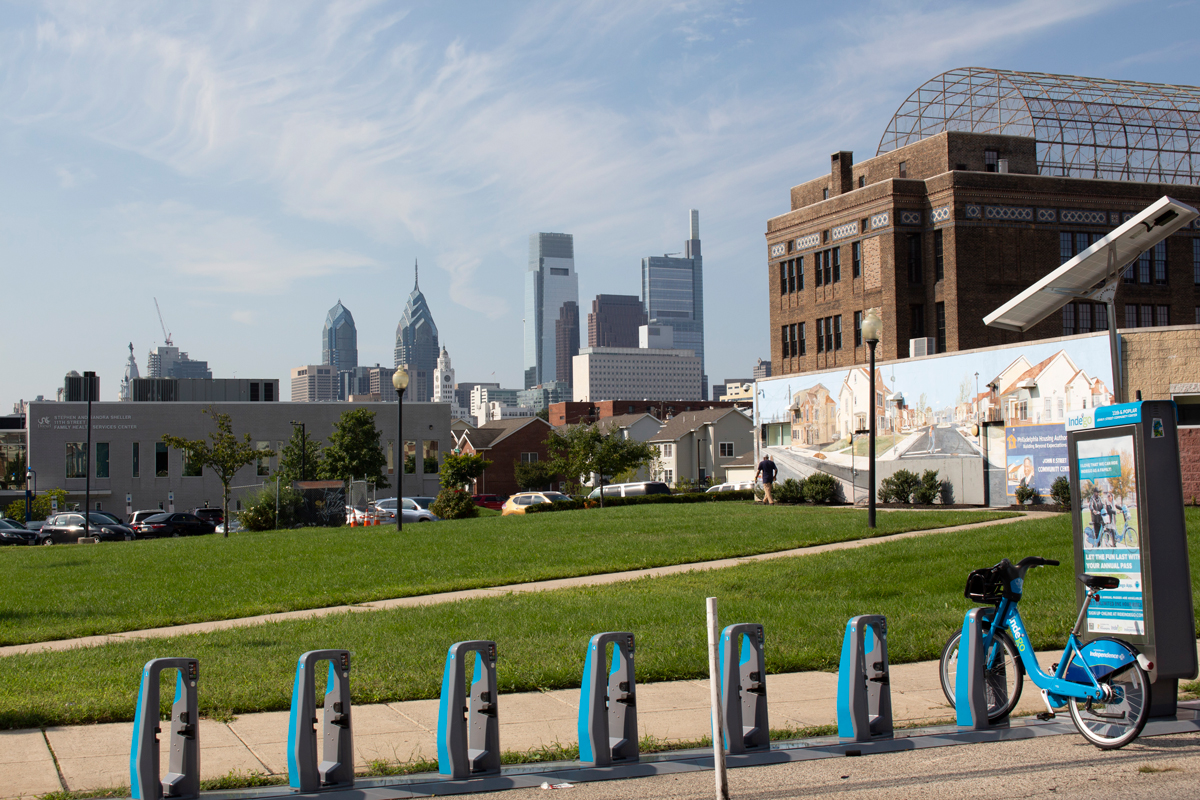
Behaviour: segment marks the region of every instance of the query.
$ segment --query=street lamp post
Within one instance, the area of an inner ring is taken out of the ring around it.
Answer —
[[[293,427],[299,425],[301,428],[302,437],[301,444],[301,460],[300,481],[307,481],[306,460],[307,449],[306,428],[306,423],[300,421],[292,420],[290,423]]]
[[[875,403],[876,391],[876,377],[875,362],[876,350],[880,337],[881,321],[873,308],[867,312],[861,328],[863,340],[867,343],[869,350],[869,381],[870,385],[868,438],[869,444],[868,509],[868,527],[872,529],[876,528],[876,407]]]
[[[409,373],[401,366],[397,366],[393,374],[393,385],[398,394],[398,431],[397,435],[398,457],[396,463],[397,467],[398,483],[396,516],[397,524],[397,531],[402,531],[403,493],[403,483],[405,472],[405,453],[402,424],[402,403],[403,395],[409,383]]]
[[[89,512],[90,500],[90,485],[92,458],[91,448],[93,385],[95,381],[95,373],[84,371],[83,384],[87,402],[87,431],[85,457],[85,481],[84,530],[86,535],[90,535],[90,516]]]

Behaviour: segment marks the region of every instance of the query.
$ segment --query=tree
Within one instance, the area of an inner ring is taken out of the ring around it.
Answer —
[[[329,445],[325,448],[321,474],[327,480],[365,480],[384,489],[390,485],[383,473],[387,460],[380,443],[380,433],[375,426],[375,413],[366,409],[356,409],[343,413],[329,438]]]
[[[66,510],[66,502],[67,492],[62,489],[51,489],[40,493],[31,500],[31,520],[44,520],[49,516],[52,510],[52,498],[58,498],[57,506],[60,511]],[[9,518],[23,522],[25,518],[25,502],[23,498],[12,502],[8,507],[5,512]]]
[[[295,427],[292,435],[281,451],[277,478],[288,485],[295,481],[308,479],[321,473],[323,455],[321,442],[306,433],[304,427]],[[304,474],[300,471],[303,466]]]
[[[537,411],[535,415],[545,421],[549,422],[549,407]]]
[[[226,521],[225,538],[229,536],[229,487],[238,470],[254,462],[259,458],[270,458],[277,454],[271,450],[257,450],[252,446],[250,434],[246,433],[241,441],[233,433],[231,415],[218,412],[211,406],[201,412],[211,415],[217,430],[209,435],[210,443],[203,440],[189,440],[169,435],[163,435],[162,440],[167,446],[183,451],[186,460],[200,467],[210,469],[222,483],[223,517]]]
[[[445,489],[460,489],[480,477],[483,473],[492,463],[481,456],[456,453],[452,452],[446,454],[440,470],[440,486]]]
[[[578,491],[580,486],[594,474],[599,475],[599,484],[603,487],[605,475],[610,476],[629,470],[636,470],[652,462],[657,454],[655,448],[646,443],[626,438],[619,432],[605,432],[600,425],[574,425],[562,431],[552,430],[545,442],[551,456],[548,466],[557,474],[562,476],[573,493]]]
[[[514,466],[515,477],[518,487],[523,491],[534,491],[546,489],[554,480],[556,475],[550,463],[542,461],[530,462],[523,462],[515,461]]]

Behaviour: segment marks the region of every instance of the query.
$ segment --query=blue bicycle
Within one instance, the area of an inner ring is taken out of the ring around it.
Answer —
[[[989,722],[995,723],[1008,715],[1019,701],[1025,671],[1040,691],[1048,712],[1039,715],[1043,720],[1055,717],[1055,710],[1066,706],[1076,727],[1084,737],[1101,749],[1117,749],[1136,739],[1144,727],[1150,709],[1150,681],[1147,673],[1154,665],[1127,642],[1113,638],[1101,638],[1082,646],[1078,635],[1091,602],[1101,603],[1101,592],[1119,587],[1118,577],[1083,574],[1077,577],[1086,586],[1086,598],[1060,659],[1048,675],[1038,664],[1018,609],[1026,573],[1031,567],[1058,566],[1059,561],[1029,556],[1014,566],[1007,558],[990,568],[974,571],[969,575],[964,596],[997,607],[984,631],[985,681]],[[943,650],[940,666],[942,688],[952,708],[955,704],[955,680],[961,630],[953,635]]]

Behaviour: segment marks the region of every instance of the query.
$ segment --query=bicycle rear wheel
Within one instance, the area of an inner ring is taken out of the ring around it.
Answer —
[[[991,669],[985,669],[985,690],[988,707],[988,721],[993,724],[1007,717],[1019,702],[1023,686],[1024,668],[1015,645],[1007,633],[1000,631],[993,639],[992,649],[994,656]],[[961,630],[950,637],[945,646],[940,661],[940,673],[942,689],[951,707],[957,706],[955,694],[958,654]]]
[[[1136,661],[1121,670],[1116,676],[1103,679],[1099,682],[1112,688],[1112,698],[1107,701],[1091,701],[1068,698],[1068,710],[1073,721],[1080,733],[1097,747],[1103,749],[1118,749],[1133,741],[1141,733],[1149,714],[1151,689],[1148,675]],[[1068,665],[1068,670],[1077,659],[1077,655],[1072,653]]]

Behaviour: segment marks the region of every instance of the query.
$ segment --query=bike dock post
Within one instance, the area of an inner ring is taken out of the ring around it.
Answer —
[[[354,782],[354,756],[349,679],[350,653],[345,650],[332,649],[308,651],[300,656],[297,663],[289,721],[287,751],[289,784],[292,789],[303,792],[350,788]],[[317,663],[328,660],[328,672],[325,689],[322,729],[323,748],[321,762],[317,762],[317,744],[315,698]]]
[[[589,641],[581,686],[578,722],[580,761],[588,766],[599,767],[639,761],[639,755],[634,658],[634,634],[627,632],[607,632],[594,635]],[[613,645],[611,669],[606,670],[608,644]]]
[[[985,730],[989,728],[988,709],[985,681],[985,655],[983,641],[983,621],[994,616],[995,608],[979,607],[969,610],[965,617],[959,647],[955,680],[955,702],[957,725],[961,728],[968,728],[972,730]]]
[[[723,736],[727,752],[735,754],[770,750],[770,746],[765,675],[764,630],[762,624],[742,623],[725,627],[719,640],[720,685],[724,727]]]
[[[497,708],[496,645],[494,641],[479,640],[454,643],[448,650],[440,699],[437,737],[439,773],[457,781],[479,775],[500,774],[500,758]],[[468,653],[475,653],[473,677],[468,696],[465,686]]]
[[[197,688],[198,660],[191,658],[158,658],[147,662],[143,669],[135,717],[130,762],[131,797],[135,800],[159,800],[163,798],[199,798],[200,785]],[[170,735],[169,772],[160,778],[160,676],[163,670],[177,669],[176,689],[170,717]]]
[[[893,726],[887,642],[887,619],[881,615],[860,615],[849,620],[845,631],[838,675],[837,713],[839,738],[859,742],[893,738]]]

